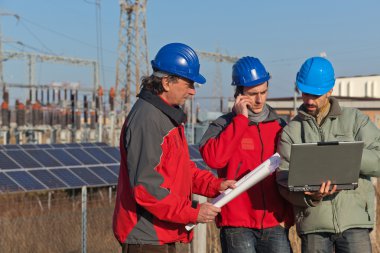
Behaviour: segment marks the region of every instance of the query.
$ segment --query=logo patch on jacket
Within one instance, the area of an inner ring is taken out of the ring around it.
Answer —
[[[252,138],[243,138],[241,141],[241,148],[244,150],[254,150],[254,142]]]

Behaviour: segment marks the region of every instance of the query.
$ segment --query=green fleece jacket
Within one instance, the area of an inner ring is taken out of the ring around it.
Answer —
[[[369,118],[357,109],[340,107],[338,102],[335,98],[330,97],[331,109],[321,126],[318,125],[315,118],[305,112],[305,108],[301,106],[297,115],[283,130],[278,147],[282,160],[276,174],[280,192],[283,197],[293,204],[298,234],[304,234],[318,232],[323,232],[340,233],[351,228],[372,228],[374,221],[374,203],[375,193],[370,178],[380,176],[380,131],[369,119]],[[364,141],[364,147],[359,178],[358,187],[354,190],[343,190],[328,196],[316,203],[309,198],[305,196],[303,192],[291,192],[281,185],[287,183],[290,155],[291,144],[296,143],[300,143],[321,142],[322,141]]]

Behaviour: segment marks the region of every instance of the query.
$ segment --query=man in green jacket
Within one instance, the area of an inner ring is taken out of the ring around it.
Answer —
[[[283,130],[277,151],[281,154],[282,160],[277,173],[277,179],[281,195],[293,204],[297,230],[302,242],[302,252],[334,252],[338,253],[357,252],[371,252],[371,245],[369,234],[374,224],[374,189],[369,178],[380,176],[380,131],[367,117],[357,109],[340,107],[338,101],[331,96],[333,87],[335,83],[334,69],[329,61],[320,57],[312,57],[305,61],[297,75],[296,82],[298,88],[302,93],[303,103],[299,109],[298,114]],[[282,186],[287,181],[289,165],[291,144],[298,143],[325,142],[326,141],[364,141],[364,147],[361,164],[358,186],[355,190],[346,190],[336,191],[336,186],[330,187],[331,181],[324,182],[318,192],[291,192],[286,188]]]

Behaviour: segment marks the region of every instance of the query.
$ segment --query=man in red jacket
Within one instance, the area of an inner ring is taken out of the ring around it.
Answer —
[[[211,124],[200,142],[200,152],[207,165],[217,170],[219,177],[234,180],[238,180],[262,163],[276,152],[276,144],[281,130],[285,123],[266,102],[268,91],[268,81],[271,77],[258,58],[251,57],[243,57],[234,64],[232,76],[232,85],[236,86],[235,101],[232,112],[222,116]],[[241,253],[256,252],[260,253],[281,252],[292,252],[288,238],[288,228],[292,222],[292,211],[290,206],[280,195],[277,188],[275,177],[275,172],[224,206],[216,223],[221,229],[220,235],[223,253]]]
[[[199,204],[192,201],[192,192],[209,197],[214,197],[227,188],[234,187],[235,181],[218,179],[209,172],[198,169],[195,164],[190,160],[188,147],[184,132],[184,122],[186,116],[180,107],[186,100],[195,94],[194,82],[205,83],[205,79],[199,72],[200,67],[198,57],[192,48],[180,43],[171,43],[161,48],[152,62],[153,74],[142,80],[141,91],[123,126],[120,139],[120,149],[121,159],[117,190],[117,196],[113,219],[113,229],[115,236],[122,246],[124,253],[140,252],[149,253],[155,253],[162,252],[169,253],[177,252],[175,242],[189,243],[192,238],[192,232],[185,229],[185,225],[189,223],[201,223],[212,222],[221,209],[207,203]]]

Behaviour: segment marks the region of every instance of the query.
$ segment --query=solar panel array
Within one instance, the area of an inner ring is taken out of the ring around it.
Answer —
[[[199,150],[199,146],[197,145],[189,145],[189,152],[191,160],[195,162],[198,168],[205,170],[209,169],[203,160],[200,154]]]
[[[109,186],[116,185],[119,169],[120,154],[118,148],[109,146],[104,143],[71,143],[67,144],[43,144],[35,145],[31,144],[19,145],[0,145],[0,192],[41,191],[45,190],[68,189],[80,188],[83,186],[94,187]],[[189,150],[191,159],[196,163],[199,168],[203,169],[207,168],[200,155],[196,145],[190,145]]]
[[[68,144],[48,144],[34,145],[30,144],[22,145],[6,145],[0,146],[0,192],[37,191],[41,190],[70,189],[86,186],[94,187],[116,185],[119,167],[120,156],[118,148],[108,146],[104,143],[70,143]]]

